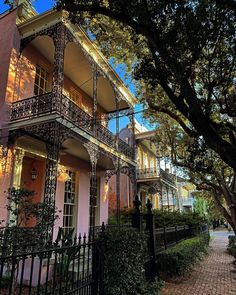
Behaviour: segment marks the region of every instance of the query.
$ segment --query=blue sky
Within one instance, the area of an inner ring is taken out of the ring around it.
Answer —
[[[35,8],[38,13],[41,13],[51,8],[53,5],[55,1],[53,0],[36,0],[32,2]],[[128,82],[127,80],[124,81],[124,69],[125,68],[120,65],[116,66],[118,67],[113,67],[118,74],[132,93],[135,95],[135,88],[131,80],[131,78]],[[152,126],[149,126],[148,123],[143,120],[142,115],[142,111],[143,107],[141,104],[137,104],[135,108],[135,112],[138,112],[135,116],[139,123],[143,125],[149,129],[153,129]],[[126,117],[120,119],[120,129],[124,127],[129,123],[129,119]],[[0,0],[0,14],[8,9],[8,6],[4,4],[4,0]],[[113,133],[115,130],[115,125],[114,120],[111,120],[109,127]]]

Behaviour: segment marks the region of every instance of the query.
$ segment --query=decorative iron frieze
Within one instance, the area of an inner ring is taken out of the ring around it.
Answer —
[[[33,40],[39,36],[47,36],[51,37],[54,43],[55,43],[58,38],[57,33],[58,35],[58,28],[59,30],[61,26],[64,26],[62,22],[60,22],[56,24],[49,27],[36,32],[35,32],[29,36],[22,39],[21,38],[20,51],[21,53],[29,43],[33,41]]]

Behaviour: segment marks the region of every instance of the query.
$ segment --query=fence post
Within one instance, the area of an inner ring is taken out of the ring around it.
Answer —
[[[146,204],[147,212],[145,219],[146,219],[146,229],[149,233],[149,239],[148,243],[150,256],[150,279],[153,280],[157,274],[156,263],[156,245],[155,232],[154,215],[152,211],[152,205],[149,199],[148,199]]]
[[[102,224],[101,231],[98,242],[93,240],[93,245],[92,266],[92,278],[93,282],[92,286],[91,295],[105,295],[104,284],[104,241],[103,237],[104,237],[105,228],[104,221]]]
[[[167,249],[167,245],[166,232],[166,228],[164,225],[163,230],[164,239],[164,243],[165,251]]]
[[[140,232],[142,229],[142,215],[140,211],[141,201],[140,201],[138,196],[136,194],[135,200],[133,202],[134,208],[134,212],[132,214],[132,227],[137,228]]]
[[[175,235],[176,245],[178,242],[178,235],[177,226],[175,226]]]

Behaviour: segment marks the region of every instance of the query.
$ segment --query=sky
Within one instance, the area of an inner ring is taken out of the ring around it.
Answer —
[[[38,13],[41,13],[52,8],[55,1],[53,0],[36,0],[32,2],[35,8]],[[115,70],[120,77],[124,82],[126,86],[130,89],[130,90],[135,96],[135,87],[130,78],[129,81],[125,80],[124,79],[124,70],[122,66],[123,65],[117,65],[119,66],[115,67],[112,65]],[[140,103],[135,106],[135,117],[140,124],[145,126],[149,130],[153,129],[153,126],[150,126],[147,121],[145,121],[142,117],[142,113],[143,107]],[[124,128],[130,121],[127,117],[121,117],[120,120],[120,129]],[[8,6],[4,4],[4,0],[0,0],[0,14],[7,10]],[[111,120],[109,125],[109,129],[113,132],[115,132],[115,120]]]

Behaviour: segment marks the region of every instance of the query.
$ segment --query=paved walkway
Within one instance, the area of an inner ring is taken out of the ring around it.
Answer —
[[[209,250],[209,255],[202,261],[197,265],[196,265],[192,271],[190,278],[185,281],[181,283],[176,284],[170,283],[166,283],[165,287],[163,291],[163,295],[236,295],[236,268],[231,264],[235,259],[226,252],[226,248],[228,241],[228,233],[224,231],[219,231],[211,234],[212,235],[211,246]]]

